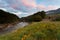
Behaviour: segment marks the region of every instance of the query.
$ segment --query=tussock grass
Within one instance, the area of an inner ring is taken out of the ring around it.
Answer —
[[[60,21],[58,22],[54,22],[46,21],[43,21],[39,22],[34,22],[31,24],[23,28],[16,30],[12,33],[6,34],[7,35],[2,35],[0,36],[0,40],[60,40]]]

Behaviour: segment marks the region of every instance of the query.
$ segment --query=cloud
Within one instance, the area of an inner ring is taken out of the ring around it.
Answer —
[[[0,6],[7,6],[8,4],[6,1],[0,0]]]
[[[1,9],[5,11],[8,11],[4,8],[0,8]]]
[[[23,12],[15,12],[17,13],[13,13],[15,14],[19,17],[22,18],[20,17],[25,17],[29,15],[30,15],[30,14]]]
[[[37,8],[39,10],[43,10],[47,11],[50,10],[54,10],[60,7],[60,6],[52,5],[44,6],[46,5],[38,5]]]
[[[41,10],[45,10],[46,8],[46,6],[44,5],[39,5],[38,4],[37,9]]]
[[[36,7],[36,1],[34,0],[22,0],[23,5],[25,5],[27,7],[34,7],[32,8]]]
[[[47,9],[48,10],[53,10],[59,8],[59,6],[53,5],[49,5]]]
[[[9,1],[11,0],[6,0],[6,1],[9,5],[10,7],[16,10],[19,10],[23,12],[29,12],[33,12],[35,9],[37,5],[36,6],[36,1],[34,0],[15,0]],[[32,11],[32,10],[33,10],[33,11]]]
[[[59,6],[60,4],[59,4],[60,3],[60,0],[44,0],[44,1],[37,0],[39,1],[39,3],[36,0],[0,0],[0,9],[7,10],[9,12],[13,13],[21,17],[24,16],[24,15],[27,16],[27,15],[30,15],[34,13],[41,10],[48,11],[48,10],[53,10],[59,8],[60,6]],[[58,2],[57,4],[56,2]],[[59,4],[59,5],[58,5]]]
[[[7,9],[9,12],[15,12],[16,14],[19,14],[20,12],[23,12],[23,15],[24,13],[32,13],[40,10],[45,10],[46,12],[47,10],[53,10],[59,8],[60,6],[56,6],[56,5],[50,5],[51,4],[47,5],[43,3],[43,4],[37,4],[36,0],[12,0],[12,1],[11,0],[0,0],[0,8],[4,8]],[[20,12],[18,12],[19,10]],[[16,13],[17,12],[17,13]]]
[[[29,13],[19,12],[15,12],[17,13],[13,13],[17,15],[22,14],[27,14]]]

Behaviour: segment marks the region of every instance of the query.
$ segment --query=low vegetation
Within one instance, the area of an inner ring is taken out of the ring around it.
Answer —
[[[46,18],[52,21],[60,21],[60,14],[58,13],[54,14],[51,14],[47,15],[47,17]]]
[[[1,35],[0,38],[0,40],[60,40],[60,22],[55,22],[57,21],[53,22],[47,21],[48,22],[44,21],[40,21],[42,22],[33,22],[32,24],[28,25],[23,28],[16,30],[13,32],[5,35]]]
[[[20,19],[16,15],[13,15],[13,14],[8,14],[8,12],[4,12],[4,11],[0,10],[0,14],[1,16],[0,16],[0,24],[5,23],[6,24],[6,23],[11,23],[21,19],[20,20],[25,22],[33,22],[30,24],[26,26],[24,28],[19,28],[18,30],[14,30],[14,31],[12,31],[11,33],[4,34],[0,35],[0,40],[60,40],[60,15],[58,16],[58,15],[52,15],[50,16],[50,15],[49,16],[46,16],[46,15],[44,11],[38,12],[34,14],[27,17],[24,17]],[[48,22],[47,20],[49,20]],[[4,13],[5,13],[5,14]],[[44,20],[43,19],[44,19]],[[47,19],[47,20],[46,20]],[[43,20],[43,21],[42,21]]]

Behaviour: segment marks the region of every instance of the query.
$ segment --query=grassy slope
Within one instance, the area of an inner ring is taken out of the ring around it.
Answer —
[[[43,21],[41,22],[36,22],[29,25],[25,27],[15,31],[15,32],[9,34],[3,35],[0,36],[0,40],[60,40],[60,22],[52,22],[46,21],[48,22]]]

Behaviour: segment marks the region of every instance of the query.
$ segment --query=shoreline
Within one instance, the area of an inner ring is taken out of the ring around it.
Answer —
[[[26,22],[21,22],[15,25],[11,25],[6,28],[2,31],[0,31],[0,34],[4,34],[9,33],[20,28],[22,28],[27,25],[29,24]]]

